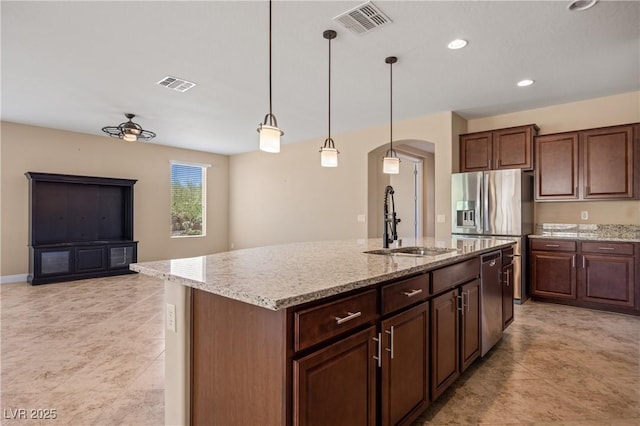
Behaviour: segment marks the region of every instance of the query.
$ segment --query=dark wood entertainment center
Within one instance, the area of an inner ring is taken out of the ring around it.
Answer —
[[[130,273],[129,264],[137,261],[137,241],[133,241],[133,187],[137,180],[113,178],[80,176],[33,172],[24,173],[29,180],[30,213],[29,224],[29,269],[28,282],[33,285]]]

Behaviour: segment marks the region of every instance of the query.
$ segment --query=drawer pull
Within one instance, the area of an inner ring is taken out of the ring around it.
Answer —
[[[360,312],[350,313],[352,312],[347,312],[347,316],[343,318],[335,317],[335,318],[337,325],[339,325],[354,319],[361,316],[362,312],[358,311]]]
[[[382,343],[381,333],[376,334],[379,337],[375,338],[375,336],[373,339],[376,343],[377,347],[376,352],[377,352],[377,356],[373,356],[373,359],[377,360],[377,363],[378,367],[381,367],[382,357],[381,351]]]
[[[404,295],[408,297],[412,297],[418,294],[422,293],[423,290],[421,289],[415,289],[417,290],[412,290],[405,292],[403,292]]]
[[[615,250],[615,248],[613,247],[598,247],[599,250]]]
[[[546,247],[551,247],[556,248],[560,247],[559,244],[546,244]]]

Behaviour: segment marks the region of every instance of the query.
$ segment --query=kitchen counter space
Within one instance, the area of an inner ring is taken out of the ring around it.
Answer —
[[[640,226],[634,225],[613,225],[579,224],[542,224],[536,226],[535,234],[529,235],[529,238],[548,238],[561,239],[607,241],[640,242]]]
[[[368,250],[381,249],[382,239],[307,242],[245,249],[198,257],[131,264],[129,268],[138,272],[272,310],[278,310],[400,277],[421,272],[476,256],[481,253],[512,244],[515,240],[507,238],[455,237],[445,240],[428,239],[404,240],[403,246],[420,246],[457,249],[456,251],[435,256],[379,255],[362,253]]]

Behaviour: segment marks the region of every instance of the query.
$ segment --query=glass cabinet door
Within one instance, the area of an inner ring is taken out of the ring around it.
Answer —
[[[135,247],[133,246],[120,246],[116,247],[110,247],[109,252],[109,269],[128,268],[128,265],[133,262],[134,257]]]

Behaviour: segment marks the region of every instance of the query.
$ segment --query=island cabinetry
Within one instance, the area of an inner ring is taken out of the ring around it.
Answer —
[[[638,198],[640,171],[640,143],[637,139],[640,137],[639,124],[624,125],[539,136],[535,138],[536,166],[535,197],[536,201],[607,200],[618,199],[625,200]]]
[[[502,250],[502,268],[501,275],[503,292],[502,293],[502,312],[503,330],[507,328],[513,321],[514,317],[514,251],[512,246],[511,248]]]
[[[364,330],[328,346],[300,359],[293,361],[293,376],[294,389],[293,393],[294,425],[376,425],[376,372],[377,368],[376,355],[376,328],[372,326]]]
[[[293,425],[331,424],[378,424],[376,407],[380,407],[380,425],[407,424],[415,419],[429,403],[428,336],[428,303],[430,274],[421,275],[383,285],[378,289],[364,291],[326,303],[293,311],[294,335],[293,378]],[[378,290],[381,296],[379,313],[377,302]],[[365,331],[359,331],[364,324],[369,326]]]
[[[381,322],[379,339],[382,346],[380,353],[379,362],[381,374],[381,425],[386,426],[407,424],[416,418],[429,404],[429,317],[428,302],[423,302],[415,307],[386,319]]]
[[[597,309],[611,310],[621,312],[638,314],[640,309],[637,281],[637,273],[640,263],[639,248],[640,244],[631,242],[581,241],[540,239],[536,238],[531,241],[531,272],[532,294],[536,300],[552,301]]]
[[[537,134],[539,128],[534,124],[530,125],[460,135],[460,172],[467,172],[518,168],[528,170],[533,169],[533,139]]]
[[[432,271],[432,287],[435,293],[448,289],[431,300],[431,397],[433,401],[439,396],[458,378],[462,371],[480,355],[480,341],[479,260],[477,258]]]

